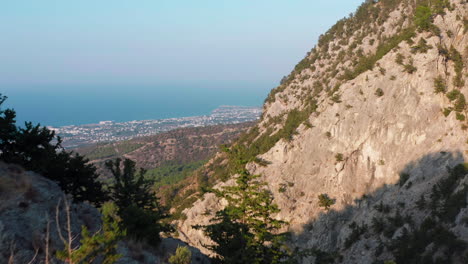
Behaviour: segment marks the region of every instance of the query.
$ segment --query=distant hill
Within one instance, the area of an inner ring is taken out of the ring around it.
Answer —
[[[90,159],[90,161],[96,165],[100,174],[107,178],[108,174],[104,167],[104,161],[117,158],[129,158],[135,161],[139,167],[150,170],[160,167],[166,167],[163,169],[170,170],[177,166],[187,168],[194,169],[200,166],[218,150],[219,145],[228,143],[235,139],[243,132],[254,125],[256,122],[246,122],[246,123],[200,127],[185,128],[177,129],[152,136],[135,138],[130,140],[106,143],[102,143],[75,149],[74,150]]]

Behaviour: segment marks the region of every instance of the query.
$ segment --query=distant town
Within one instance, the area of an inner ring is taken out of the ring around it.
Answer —
[[[259,107],[225,106],[222,106],[212,111],[210,115],[150,120],[131,121],[125,122],[102,121],[97,124],[73,125],[58,127],[48,127],[53,130],[63,139],[62,147],[71,148],[97,143],[127,140],[137,137],[153,135],[178,128],[189,127],[196,127],[223,124],[232,124],[257,120],[260,116],[263,110]]]

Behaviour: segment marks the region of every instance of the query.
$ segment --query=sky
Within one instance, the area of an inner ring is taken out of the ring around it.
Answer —
[[[186,86],[192,83],[211,85],[219,83],[243,83],[254,87],[258,84],[259,89],[273,88],[316,43],[319,35],[323,33],[339,19],[345,17],[355,10],[362,0],[234,0],[230,1],[216,0],[98,0],[65,1],[61,0],[5,0],[0,2],[0,92],[38,90],[54,87],[58,89],[80,89],[84,86],[94,87],[131,86],[159,85],[180,83]]]

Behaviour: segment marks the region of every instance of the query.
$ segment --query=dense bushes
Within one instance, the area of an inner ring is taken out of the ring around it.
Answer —
[[[16,126],[16,114],[14,110],[10,109],[0,109],[0,160],[9,163],[15,163],[57,182],[64,191],[72,195],[75,201],[89,201],[97,205],[106,200],[106,194],[103,190],[101,182],[98,181],[98,175],[94,166],[87,164],[88,160],[81,156],[64,150],[61,145],[61,139],[55,135],[55,132],[43,127],[27,122],[23,128]],[[0,108],[6,99],[6,97],[0,94]]]

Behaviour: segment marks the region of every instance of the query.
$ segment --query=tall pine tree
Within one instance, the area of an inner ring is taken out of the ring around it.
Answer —
[[[134,161],[126,158],[123,162],[119,159],[114,160],[110,160],[106,162],[106,167],[110,170],[114,177],[115,182],[111,189],[111,198],[116,204],[118,208],[118,213],[122,220],[122,227],[127,230],[127,235],[137,240],[142,240],[155,247],[160,241],[160,232],[164,232],[173,231],[170,226],[162,222],[168,215],[165,209],[160,204],[155,194],[151,191],[153,183],[144,178],[145,170],[141,169],[137,172]]]
[[[251,175],[246,169],[239,171],[239,175],[236,179],[236,185],[224,187],[220,190],[213,190],[218,197],[226,199],[228,204],[225,208],[217,212],[210,225],[202,226],[196,226],[194,227],[203,231],[215,244],[206,246],[218,255],[213,259],[213,263],[239,264],[243,263],[262,264],[280,263],[282,259],[288,256],[284,247],[285,233],[279,233],[279,230],[286,225],[286,222],[272,218],[274,214],[280,211],[277,205],[273,203],[273,195],[265,188],[265,184],[260,181],[258,175]]]

